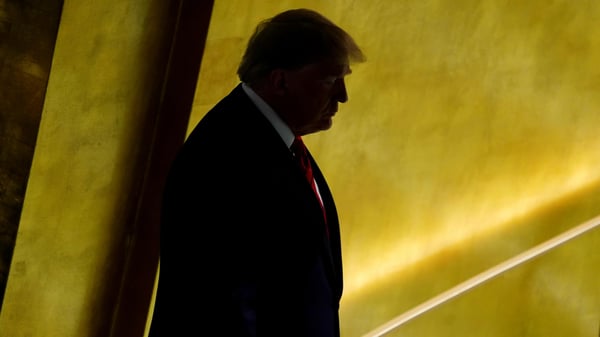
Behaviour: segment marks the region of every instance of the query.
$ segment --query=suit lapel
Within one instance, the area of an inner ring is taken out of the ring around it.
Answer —
[[[341,295],[342,281],[342,273],[341,258],[340,243],[339,222],[337,212],[330,190],[323,175],[311,154],[309,155],[313,169],[313,173],[318,185],[325,209],[327,217],[327,224],[329,231],[329,238],[325,234],[325,230],[323,235],[324,261],[327,275],[334,289]]]
[[[335,205],[330,191],[326,181],[310,152],[308,153],[313,169],[313,174],[319,187],[320,192],[326,212],[330,235],[329,240],[324,229],[322,232],[322,243],[321,247],[322,251],[324,268],[332,288],[338,297],[341,296],[342,286],[342,273],[339,222]],[[290,165],[297,166],[292,157],[282,140],[279,145],[275,139],[280,139],[278,134],[267,119],[258,109],[244,92],[239,84],[230,95],[237,104],[239,109],[233,109],[233,111],[239,111],[252,110],[252,114],[247,114],[241,118],[247,120],[248,125],[255,125],[253,137],[261,137],[260,143],[274,151],[288,156]],[[315,207],[315,215],[318,209],[319,222],[325,225],[325,223],[322,219],[319,201],[314,197]],[[304,184],[306,187],[306,193],[315,196],[309,184]],[[298,171],[300,179],[306,182],[300,168]]]

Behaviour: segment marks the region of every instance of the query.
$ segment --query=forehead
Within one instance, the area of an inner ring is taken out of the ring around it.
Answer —
[[[316,76],[344,76],[350,74],[351,72],[350,66],[346,63],[330,61],[322,61],[307,65],[301,68],[300,71]]]

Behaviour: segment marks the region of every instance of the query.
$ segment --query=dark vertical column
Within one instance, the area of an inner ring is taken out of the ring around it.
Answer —
[[[154,282],[159,260],[159,221],[162,189],[171,162],[178,148],[184,141],[193,101],[214,1],[182,0],[176,2],[176,21],[174,25],[171,54],[169,58],[162,96],[156,121],[146,173],[137,209],[135,231],[128,261],[124,275],[119,301],[115,314],[111,337],[130,337],[143,336],[147,319],[147,314],[154,288]]]

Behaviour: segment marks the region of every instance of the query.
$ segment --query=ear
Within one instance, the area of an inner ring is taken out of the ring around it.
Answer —
[[[270,86],[276,94],[280,95],[284,94],[287,89],[287,72],[282,69],[275,69],[270,72],[268,79]]]

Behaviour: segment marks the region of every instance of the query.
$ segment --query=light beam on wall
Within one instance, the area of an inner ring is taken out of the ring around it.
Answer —
[[[505,261],[489,269],[425,302],[391,320],[372,331],[362,337],[380,337],[404,324],[409,321],[450,300],[515,267],[520,265],[557,247],[575,238],[600,226],[600,215],[590,220],[556,236],[551,239]]]

